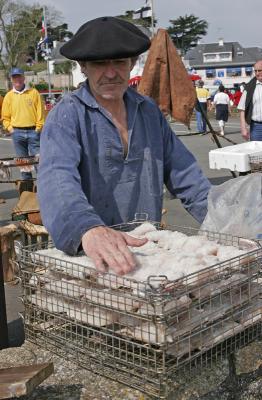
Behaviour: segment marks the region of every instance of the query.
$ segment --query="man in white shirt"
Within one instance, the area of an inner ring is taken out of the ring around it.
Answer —
[[[262,60],[260,60],[255,63],[254,67],[255,77],[247,84],[239,102],[238,109],[240,112],[240,116],[241,132],[242,136],[245,140],[258,141],[262,141]]]

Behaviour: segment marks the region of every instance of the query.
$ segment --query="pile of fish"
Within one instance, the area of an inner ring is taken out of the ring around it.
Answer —
[[[179,358],[193,350],[207,348],[242,330],[256,321],[261,320],[262,313],[261,284],[258,274],[261,265],[257,262],[255,253],[232,246],[225,246],[209,240],[206,235],[189,236],[177,231],[159,230],[151,223],[145,222],[129,233],[135,237],[149,239],[144,246],[137,248],[130,248],[137,260],[137,268],[131,273],[124,276],[115,275],[110,269],[106,274],[98,274],[91,259],[85,255],[71,257],[54,248],[30,252],[32,271],[29,275],[27,286],[27,297],[26,301],[53,315],[63,315],[79,324],[85,324],[109,330],[113,335],[155,345],[168,344],[169,353]],[[232,309],[235,313],[232,318]]]

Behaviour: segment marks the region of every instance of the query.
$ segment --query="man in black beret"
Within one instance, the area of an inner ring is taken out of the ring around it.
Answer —
[[[209,181],[204,177],[193,156],[171,130],[160,110],[152,99],[145,97],[128,87],[130,73],[139,54],[146,51],[150,46],[150,39],[131,23],[114,17],[102,17],[88,22],[79,29],[73,38],[61,48],[61,53],[68,58],[79,62],[82,71],[87,78],[86,82],[70,95],[64,97],[49,114],[41,138],[41,150],[38,180],[38,193],[43,221],[58,248],[69,254],[76,254],[81,247],[93,260],[97,269],[103,273],[109,267],[119,274],[126,274],[135,268],[135,260],[127,246],[142,246],[146,240],[133,238],[122,232],[109,228],[109,226],[133,220],[136,214],[147,213],[150,220],[160,221],[161,217],[164,183],[172,194],[181,199],[184,206],[199,222],[203,221],[207,211],[207,196],[210,186]]]

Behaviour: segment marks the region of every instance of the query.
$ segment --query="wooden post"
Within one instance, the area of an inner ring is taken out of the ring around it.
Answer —
[[[13,281],[16,276],[17,272],[15,268],[14,259],[15,259],[14,240],[14,233],[19,231],[15,224],[11,224],[6,226],[0,227],[0,244],[1,258],[4,282],[8,282]]]
[[[6,309],[5,294],[4,283],[3,270],[2,255],[0,251],[0,350],[8,347],[8,331],[7,322]]]

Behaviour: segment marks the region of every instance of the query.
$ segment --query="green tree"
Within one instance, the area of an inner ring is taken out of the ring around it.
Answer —
[[[65,60],[67,61],[56,63],[54,65],[54,70],[55,74],[71,74],[72,70],[76,68],[76,62],[68,60]]]
[[[8,78],[8,73],[11,67],[15,66],[19,66],[23,64],[28,56],[31,55],[35,58],[35,54],[34,54],[37,44],[40,39],[41,29],[41,19],[43,12],[42,8],[38,5],[32,6],[32,7],[21,1],[4,0],[0,0],[0,69],[4,69]],[[50,24],[57,24],[61,22],[61,14],[52,7],[48,7],[46,15]]]
[[[52,41],[63,41],[67,38],[72,38],[73,34],[72,32],[68,30],[68,25],[65,23],[62,24],[54,27],[50,26],[48,26],[48,35]]]
[[[151,27],[151,17],[142,18],[138,19],[133,19],[133,13],[136,11],[132,10],[129,10],[124,13],[126,14],[115,16],[118,18],[126,20],[136,25],[140,25],[149,28]],[[157,21],[158,20],[154,19],[154,26],[156,26]]]
[[[195,47],[200,39],[207,34],[208,23],[204,20],[202,20],[192,14],[190,15],[181,16],[174,20],[168,20],[172,25],[167,28],[167,31],[171,37],[173,42],[177,49],[179,49],[183,56],[190,48]]]

